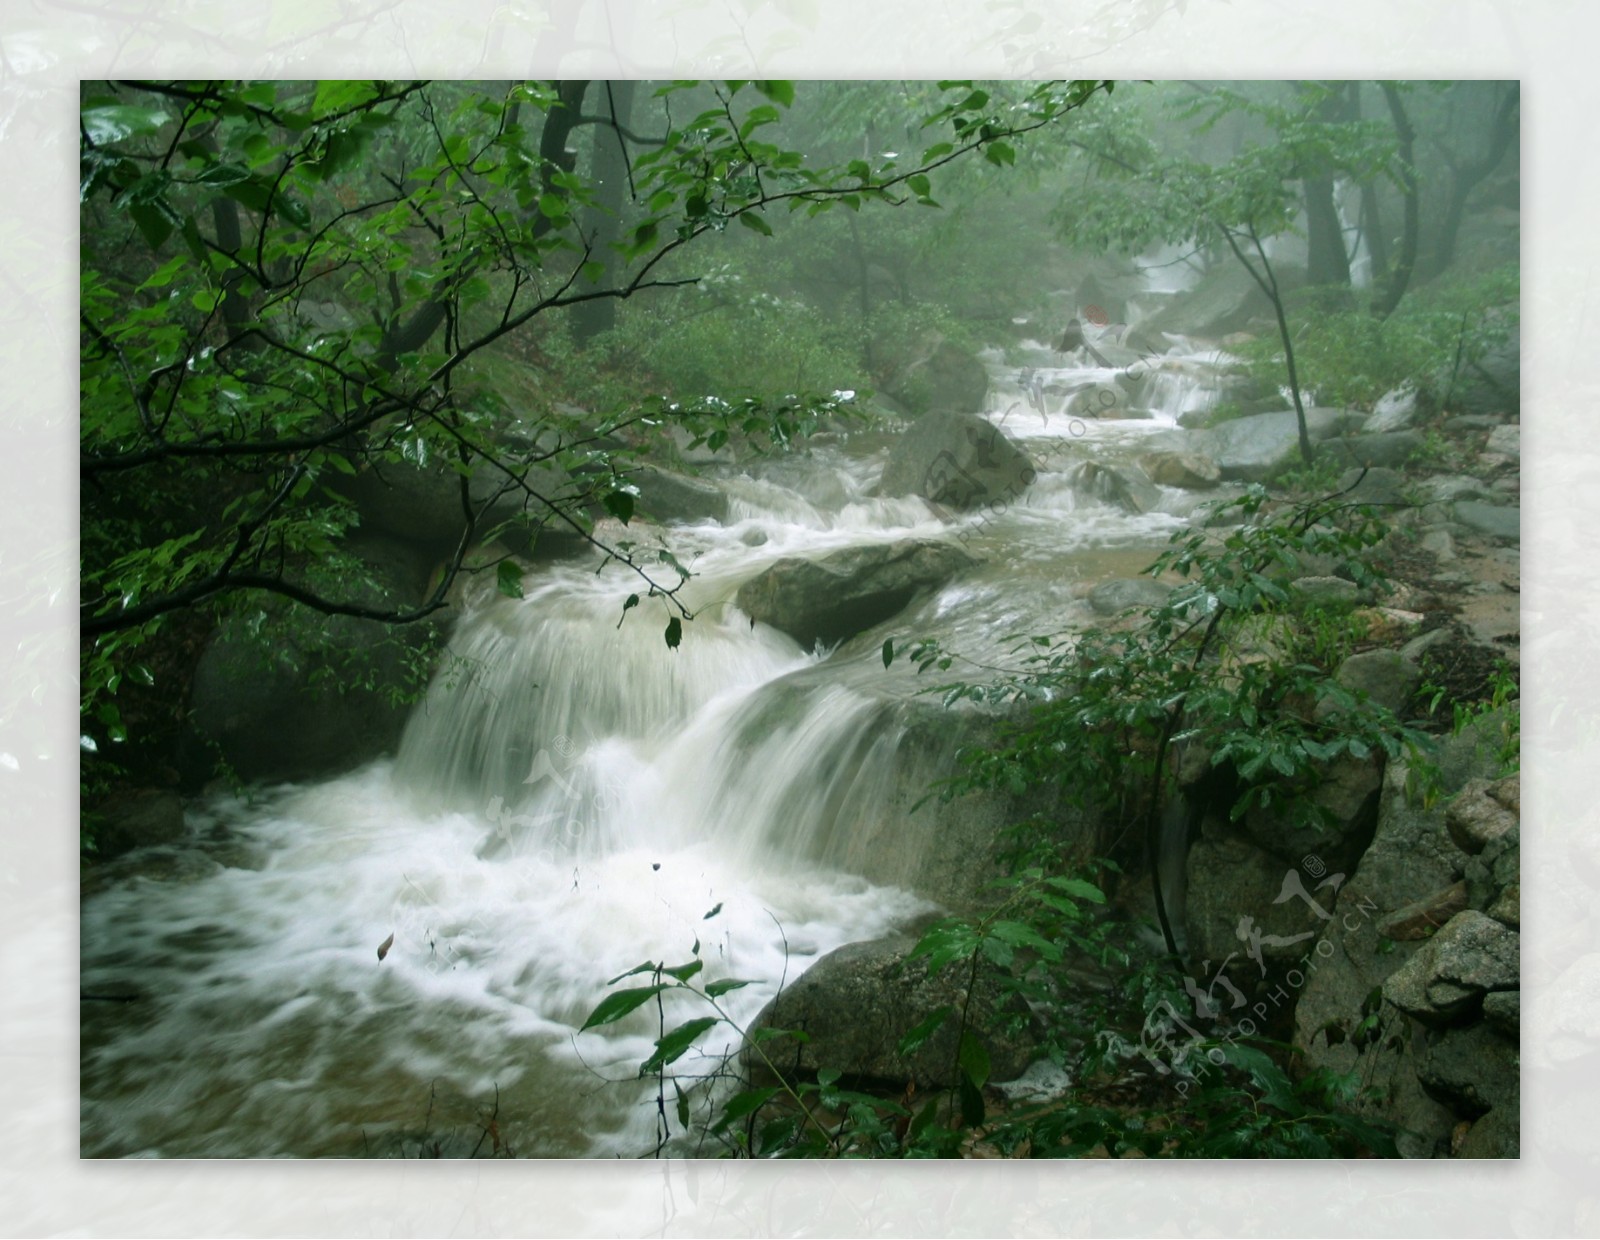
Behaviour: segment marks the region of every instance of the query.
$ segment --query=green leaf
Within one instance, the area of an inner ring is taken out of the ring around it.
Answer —
[[[500,561],[497,571],[497,586],[499,593],[507,597],[520,599],[524,597],[523,581],[523,571],[520,565],[510,560]]]
[[[691,1020],[677,1027],[656,1042],[656,1050],[641,1064],[640,1075],[655,1072],[682,1057],[699,1037],[720,1022],[718,1017],[700,1017]]]
[[[130,203],[128,209],[131,217],[151,249],[159,249],[173,232],[173,222],[170,214],[156,206],[140,203]]]
[[[593,1010],[580,1028],[580,1032],[615,1022],[626,1016],[663,991],[669,988],[667,984],[659,983],[647,987],[631,988],[611,993]]]
[[[603,501],[603,505],[608,511],[625,525],[629,523],[634,512],[635,502],[635,496],[627,490],[617,490],[607,495]]]
[[[886,639],[882,648],[882,659],[884,667],[887,668],[891,665],[894,657],[894,649],[892,639]]]
[[[977,1127],[983,1123],[986,1111],[980,1090],[963,1074],[958,1083],[958,1092],[962,1122],[966,1127]]]
[[[736,979],[720,979],[707,984],[704,989],[707,997],[716,998],[733,990],[754,984],[752,981]]]
[[[792,106],[795,95],[795,90],[793,82],[784,80],[782,81],[754,81],[754,86],[764,96],[785,107]]]
[[[741,224],[765,236],[773,236],[772,229],[762,217],[753,211],[745,211],[738,216]]]
[[[705,966],[703,961],[696,959],[678,966],[666,967],[661,969],[662,974],[673,977],[680,981],[686,981],[699,972]]]
[[[249,179],[251,175],[250,170],[241,165],[232,163],[218,163],[206,168],[197,179],[198,184],[223,187],[241,182]]]
[[[1107,901],[1104,893],[1095,885],[1083,879],[1054,877],[1046,880],[1048,885],[1070,896],[1096,903],[1103,904]]]
[[[977,1037],[970,1030],[962,1032],[958,1053],[958,1063],[965,1077],[974,1087],[980,1088],[988,1082],[991,1066],[989,1055]]]
[[[731,1124],[752,1114],[768,1103],[773,1097],[782,1092],[780,1087],[769,1087],[741,1092],[730,1099],[723,1107],[721,1116],[713,1127],[712,1132],[722,1132]]]
[[[682,626],[679,618],[675,616],[668,621],[664,636],[668,648],[677,649],[682,639]]]
[[[687,1130],[689,1122],[689,1107],[688,1100],[677,1080],[673,1080],[673,1084],[676,1095],[676,1112],[681,1129]]]
[[[161,288],[171,283],[175,277],[190,261],[187,255],[179,255],[161,266],[139,286],[139,291],[155,288]]]
[[[897,1052],[901,1057],[909,1057],[922,1047],[953,1012],[951,1005],[944,1005],[937,1009],[911,1029],[898,1043]]]
[[[1015,165],[1015,151],[1008,143],[996,140],[989,143],[984,149],[985,159],[997,166]]]
[[[84,109],[80,115],[83,130],[91,144],[98,146],[116,143],[131,137],[155,134],[173,119],[162,109],[127,105],[107,104]]]

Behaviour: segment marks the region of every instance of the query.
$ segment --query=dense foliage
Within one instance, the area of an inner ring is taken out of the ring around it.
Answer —
[[[636,123],[609,84],[373,82],[86,82],[82,102],[82,608],[84,745],[103,753],[128,735],[116,697],[123,683],[151,683],[157,662],[139,651],[179,615],[247,607],[267,626],[296,611],[409,624],[441,611],[473,545],[555,524],[589,538],[596,515],[632,516],[629,470],[662,421],[683,421],[704,436],[740,433],[779,442],[831,409],[844,354],[822,331],[771,332],[773,322],[808,320],[779,304],[736,314],[762,345],[745,353],[772,381],[732,395],[696,390],[709,376],[684,369],[626,391],[599,383],[590,411],[572,409],[527,375],[557,368],[568,345],[542,356],[540,327],[562,314],[593,335],[607,328],[575,317],[595,306],[694,285],[714,264],[690,265],[683,253],[734,233],[766,238],[780,216],[932,202],[932,175],[971,154],[998,168],[1014,162],[1017,137],[1061,120],[1106,87],[1098,82],[1048,83],[997,92],[948,82],[922,96],[915,158],[877,150],[866,157],[822,162],[778,136],[797,92],[789,82],[674,83],[660,88]],[[410,473],[443,478],[459,492],[459,516],[425,596],[378,598],[350,550],[361,480]],[[669,644],[686,617],[674,565],[608,547],[645,592],[669,603]],[[651,330],[641,322],[612,339],[613,360],[641,347]],[[485,567],[516,591],[513,566]],[[688,389],[696,404],[651,399]]]

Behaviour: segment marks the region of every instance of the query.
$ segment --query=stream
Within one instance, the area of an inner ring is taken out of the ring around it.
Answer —
[[[919,839],[880,812],[895,785],[905,731],[895,708],[926,686],[904,659],[885,669],[879,649],[930,636],[977,659],[1000,654],[1009,635],[1090,623],[1085,593],[1098,580],[1135,575],[1185,522],[1197,496],[1164,488],[1151,511],[1133,515],[1083,486],[1081,466],[1132,458],[1147,436],[1215,398],[1217,355],[1179,347],[1150,362],[1140,399],[1155,415],[1137,422],[1078,419],[1065,412],[1071,392],[1118,378],[1030,343],[990,356],[989,417],[1034,455],[1038,479],[1003,511],[941,515],[920,499],[872,497],[892,437],[877,431],[833,437],[783,458],[705,472],[731,495],[729,521],[672,526],[669,545],[693,575],[682,596],[696,617],[670,652],[652,599],[617,623],[636,578],[580,560],[530,572],[522,599],[496,598],[461,619],[434,685],[415,709],[397,756],[324,782],[220,796],[190,807],[188,842],[116,863],[82,906],[82,990],[111,998],[84,1004],[81,1040],[81,1153],[87,1157],[454,1155],[639,1156],[656,1145],[655,1081],[636,1076],[661,1029],[705,1010],[673,1001],[597,1031],[577,1032],[614,977],[645,961],[705,961],[700,979],[751,979],[722,1000],[741,1026],[812,962],[840,945],[893,932],[937,907],[915,891],[863,876],[911,869]],[[738,585],[784,556],[961,534],[981,566],[836,650],[808,651],[731,604]],[[686,1076],[712,1075],[738,1036],[722,1024],[675,1066]]]

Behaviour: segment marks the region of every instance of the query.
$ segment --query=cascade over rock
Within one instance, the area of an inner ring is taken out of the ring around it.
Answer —
[[[829,645],[852,636],[899,613],[917,592],[942,584],[977,561],[960,549],[947,543],[913,541],[901,543],[848,548],[817,560],[795,557],[781,559],[739,588],[735,603],[750,617],[785,632],[807,650],[819,641]]]
[[[930,414],[909,428],[891,450],[878,489],[885,496],[916,495],[951,508],[964,510],[998,502],[1013,503],[1038,474],[1027,452],[986,419],[970,414]]]

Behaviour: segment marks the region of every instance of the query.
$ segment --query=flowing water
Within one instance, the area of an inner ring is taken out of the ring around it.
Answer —
[[[1156,411],[1150,421],[1096,422],[1068,416],[1072,392],[1117,381],[1114,373],[1061,365],[1044,345],[1025,345],[1011,363],[994,356],[991,418],[1031,450],[1040,474],[1013,502],[968,515],[937,513],[921,500],[871,497],[891,437],[861,433],[716,478],[731,494],[730,518],[665,531],[692,576],[683,598],[697,614],[675,652],[661,641],[667,612],[650,599],[617,624],[638,580],[579,561],[529,575],[526,598],[492,600],[462,619],[435,685],[416,708],[398,755],[331,781],[216,798],[189,812],[189,843],[117,862],[83,906],[81,1075],[81,1146],[84,1156],[307,1156],[493,1152],[500,1141],[522,1156],[639,1155],[655,1145],[655,1085],[636,1076],[661,1027],[704,1011],[672,1002],[598,1031],[577,1032],[613,977],[644,961],[705,961],[703,977],[752,979],[724,1000],[741,1025],[809,964],[838,945],[891,933],[936,907],[914,891],[861,876],[916,872],[917,835],[885,809],[903,772],[904,712],[921,684],[904,660],[885,670],[878,647],[931,635],[983,662],[1001,654],[1007,636],[1088,621],[1085,591],[1097,580],[1136,573],[1184,520],[1194,497],[1164,490],[1155,509],[1137,516],[1095,497],[1082,468],[1135,454],[1146,436],[1213,397],[1213,357],[1177,351],[1152,363],[1139,399]],[[733,607],[737,586],[781,557],[913,538],[960,538],[982,566],[836,650],[807,651]],[[737,1037],[723,1025],[676,1068],[710,1075]]]

